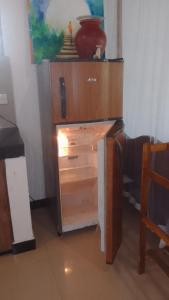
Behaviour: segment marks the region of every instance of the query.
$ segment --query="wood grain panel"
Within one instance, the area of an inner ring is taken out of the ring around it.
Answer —
[[[8,196],[6,180],[5,164],[4,161],[0,160],[0,253],[5,252],[11,249],[13,238],[13,237],[10,212]]]
[[[102,62],[61,62],[51,63],[51,83],[52,91],[53,113],[53,121],[55,124],[59,123],[85,121],[98,120],[102,120],[122,117],[122,104],[123,66],[123,62],[112,62],[104,61]],[[61,103],[59,77],[63,77],[65,81],[67,108],[67,114],[65,118],[61,118]]]
[[[151,152],[158,152],[162,151],[169,150],[169,143],[160,143],[156,144],[151,144],[150,146]]]

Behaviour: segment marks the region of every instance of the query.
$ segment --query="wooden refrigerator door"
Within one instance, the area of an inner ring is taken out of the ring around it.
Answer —
[[[123,64],[120,62],[106,62],[86,62],[74,63],[72,68],[73,88],[73,98],[71,101],[72,106],[70,112],[71,118],[76,121],[104,120],[110,118],[115,118],[122,117],[122,76]]]
[[[51,79],[52,101],[52,107],[53,123],[57,124],[62,123],[83,122],[88,121],[122,118],[122,88],[123,64],[121,61],[113,62],[94,62],[63,62],[51,63]]]
[[[105,175],[106,179],[105,186],[105,249],[106,263],[112,264],[116,256],[118,250],[121,244],[122,236],[122,161],[123,151],[124,135],[122,130],[117,123],[108,133],[106,137],[106,148]]]

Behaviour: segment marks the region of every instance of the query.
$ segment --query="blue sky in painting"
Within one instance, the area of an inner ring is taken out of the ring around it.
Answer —
[[[86,0],[86,1],[88,4],[92,15],[102,16],[104,15],[103,4],[103,0]]]
[[[39,19],[43,19],[45,13],[48,7],[50,0],[31,0],[31,2],[33,6],[36,13],[37,18]]]
[[[50,0],[31,0],[31,4],[32,3],[36,13],[38,19],[43,19],[46,11],[48,7]],[[90,10],[92,15],[96,15],[103,16],[103,0],[85,0],[89,6]],[[70,3],[71,1],[72,0],[67,1]]]

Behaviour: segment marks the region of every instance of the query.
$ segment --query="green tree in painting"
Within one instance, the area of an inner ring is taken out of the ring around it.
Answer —
[[[64,37],[64,32],[58,33],[53,29],[50,29],[48,25],[45,23],[43,19],[38,19],[36,15],[35,11],[32,5],[31,4],[29,18],[30,31],[33,47],[34,62],[36,63],[40,63],[43,59],[48,59],[52,60],[55,59],[57,53],[59,52],[63,45]]]

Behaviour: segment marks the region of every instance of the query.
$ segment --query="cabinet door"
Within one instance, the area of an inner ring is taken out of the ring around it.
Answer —
[[[58,123],[86,121],[111,119],[122,117],[122,81],[123,65],[122,61],[114,61],[110,62],[106,61],[98,62],[59,62],[51,64],[51,85],[52,89],[53,115],[53,122]]]
[[[106,158],[105,167],[106,185],[105,189],[106,199],[105,208],[106,214],[105,247],[106,263],[111,264],[114,260],[116,256],[118,250],[121,244],[122,234],[122,159],[123,153],[124,135],[121,129],[116,127],[119,125],[117,123],[108,133],[106,137]]]
[[[13,235],[12,230],[11,220],[10,211],[9,205],[7,188],[6,179],[5,165],[4,161],[0,160],[0,253],[6,252],[12,248]]]

